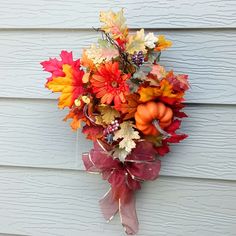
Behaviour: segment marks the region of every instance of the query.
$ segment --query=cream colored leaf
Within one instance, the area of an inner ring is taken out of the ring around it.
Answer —
[[[141,51],[144,53],[146,53],[145,44],[145,40],[144,29],[139,30],[141,31],[137,31],[135,35],[129,35],[128,40],[126,47],[126,51],[131,54],[135,54],[133,53]]]
[[[119,56],[119,54],[118,50],[113,47],[105,47],[103,48],[98,46],[94,44],[92,44],[90,48],[86,50],[87,57],[91,60],[92,60],[94,64],[101,64],[103,62],[109,61],[113,58],[115,58]]]
[[[119,144],[119,148],[123,149],[123,148],[129,153],[136,145],[134,141],[140,138],[139,133],[139,132],[134,130],[134,126],[131,121],[126,121],[120,124],[120,129],[116,131],[114,136],[113,139],[115,140],[122,139]]]
[[[130,152],[128,152],[124,149],[119,148],[115,148],[113,154],[112,152],[112,156],[115,158],[118,158],[121,162],[125,162],[124,161],[126,157],[129,153]]]
[[[128,33],[127,25],[126,24],[126,20],[123,14],[123,9],[120,10],[120,11],[116,13],[111,10],[109,11],[103,12],[105,11],[100,12],[100,20],[103,24],[104,23],[101,27],[101,29],[105,31],[107,33],[111,33],[114,39],[121,38],[119,39],[124,39],[127,37]]]

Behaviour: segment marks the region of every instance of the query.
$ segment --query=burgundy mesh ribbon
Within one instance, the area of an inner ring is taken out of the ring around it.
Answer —
[[[87,171],[101,173],[104,180],[107,180],[110,184],[111,188],[99,202],[104,218],[108,221],[110,221],[118,211],[119,212],[121,221],[126,233],[129,235],[133,235],[137,233],[138,229],[138,222],[135,205],[134,192],[141,188],[141,182],[149,180],[154,180],[158,177],[161,163],[159,159],[156,159],[156,152],[151,143],[144,141],[137,142],[136,148],[127,156],[123,164],[119,159],[115,159],[108,153],[111,151],[109,146],[107,146],[100,141],[96,141],[94,144],[94,148],[88,153],[84,153],[82,158]]]

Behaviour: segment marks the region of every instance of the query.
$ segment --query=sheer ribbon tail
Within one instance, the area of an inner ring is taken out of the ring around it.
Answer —
[[[105,219],[109,222],[115,215],[118,211],[119,209],[119,205],[118,201],[115,201],[112,196],[112,192],[111,189],[110,189],[99,202],[102,213]]]
[[[126,234],[130,235],[134,235],[137,234],[139,226],[139,224],[136,211],[135,203],[135,199],[132,195],[132,198],[126,203],[121,203],[123,202],[119,201],[119,210],[121,221],[122,224],[125,230]]]

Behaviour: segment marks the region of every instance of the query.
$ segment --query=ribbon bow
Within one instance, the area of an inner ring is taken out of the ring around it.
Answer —
[[[144,141],[137,142],[136,147],[126,158],[124,162],[122,162],[118,159],[113,159],[109,152],[111,148],[98,140],[94,144],[94,148],[88,153],[84,153],[82,158],[87,171],[92,172],[97,172],[102,174],[103,179],[108,181],[111,187],[110,189],[99,202],[104,218],[109,222],[119,210],[121,222],[127,234],[132,235],[136,234],[138,230],[138,221],[135,206],[134,192],[141,188],[141,182],[149,180],[155,180],[159,175],[161,163],[159,159],[156,159],[156,151],[151,143]]]

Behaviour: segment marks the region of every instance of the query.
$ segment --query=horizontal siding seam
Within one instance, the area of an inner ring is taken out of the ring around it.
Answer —
[[[15,165],[7,165],[1,164],[0,167],[0,172],[1,170],[1,169],[5,169],[7,168],[12,169],[29,170],[33,170],[37,171],[38,170],[43,171],[47,171],[62,172],[60,171],[67,172],[76,172],[88,174],[92,174],[90,173],[88,173],[84,170],[79,169],[75,168],[71,168],[53,167],[45,167],[33,166]],[[230,179],[216,178],[198,177],[184,176],[180,176],[162,175],[161,173],[160,178],[169,179],[180,179],[199,180],[207,181],[220,182],[229,182],[236,183],[236,180]],[[100,175],[98,172],[97,175]],[[158,181],[158,178],[157,180],[154,181]]]
[[[59,100],[56,98],[45,98],[23,97],[4,97],[0,96],[0,101],[7,100],[17,101],[21,100],[22,101],[27,101],[40,102],[55,102]],[[184,104],[190,106],[202,106],[221,107],[219,106],[226,107],[235,107],[236,109],[236,104],[234,103],[204,103],[200,102],[196,103],[190,102],[185,101]]]
[[[162,27],[152,28],[145,27],[133,28],[135,27],[129,28],[129,30],[134,31],[138,30],[142,28],[148,31],[157,31],[159,30],[164,31],[162,30],[169,31],[183,31],[187,30],[198,31],[214,31],[218,30],[225,31],[235,31],[236,27],[227,27],[223,26],[223,27],[185,27],[174,28],[168,27],[170,28],[165,27],[161,28]],[[48,28],[44,27],[40,28],[33,28],[21,27],[17,28],[13,27],[9,27],[3,28],[5,27],[0,27],[0,32],[3,31],[58,31],[94,31],[93,27],[91,25],[91,28],[85,28],[77,27],[79,28],[65,27],[61,27],[55,28],[57,27]]]

